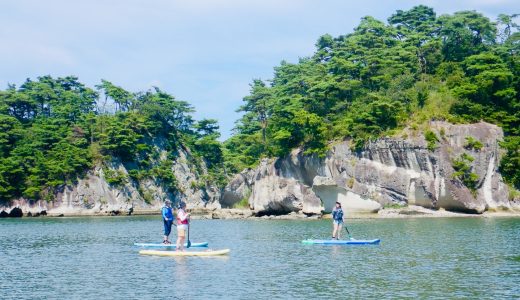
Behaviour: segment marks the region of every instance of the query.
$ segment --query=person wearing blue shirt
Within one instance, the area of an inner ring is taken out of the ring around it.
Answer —
[[[344,223],[344,215],[343,211],[341,207],[341,203],[340,202],[336,202],[335,207],[332,212],[333,224],[333,228],[332,239],[336,239],[339,240],[342,227]]]
[[[174,220],[172,207],[171,206],[171,202],[170,200],[166,200],[163,207],[162,208],[162,213],[164,228],[164,234],[163,243],[166,244],[171,244],[171,243],[168,238],[171,232],[171,228]]]

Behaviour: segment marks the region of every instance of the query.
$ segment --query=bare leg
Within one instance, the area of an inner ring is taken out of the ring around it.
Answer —
[[[181,251],[183,246],[183,244],[182,237],[180,236],[178,236],[176,244],[176,249],[177,251]]]
[[[342,224],[337,224],[337,234],[336,238],[339,240],[340,238],[342,226]]]
[[[184,249],[185,236],[185,232],[183,229],[183,234],[180,234],[180,232],[178,232],[178,236],[176,246],[176,250],[179,251],[183,251]]]
[[[332,237],[333,239],[336,238],[336,237],[338,226],[339,225],[334,222],[333,223],[333,230]]]
[[[181,251],[185,251],[184,250],[185,236],[184,238],[184,236],[180,238],[180,246],[179,250]]]

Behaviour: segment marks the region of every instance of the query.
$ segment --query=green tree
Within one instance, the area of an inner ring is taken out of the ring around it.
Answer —
[[[442,40],[442,49],[445,60],[452,61],[462,61],[466,57],[488,50],[491,46],[495,44],[496,32],[496,28],[491,21],[480,13],[473,11],[461,11],[451,15],[443,15],[438,18],[440,26],[440,30],[439,34]]]
[[[251,85],[251,90],[249,96],[244,97],[243,101],[246,102],[236,112],[243,112],[249,115],[245,118],[243,118],[243,122],[248,123],[253,122],[259,124],[255,126],[260,126],[262,132],[262,136],[263,144],[266,145],[266,129],[268,124],[268,120],[270,113],[270,104],[272,97],[272,91],[266,86],[264,82],[259,79],[255,79]],[[246,126],[252,126],[249,124],[243,124]]]
[[[106,111],[106,105],[109,99],[114,102],[116,106],[115,108],[116,112],[119,111],[126,111],[133,106],[134,102],[134,95],[120,87],[115,85],[110,82],[106,80],[102,79],[100,84],[95,87],[99,90],[103,92],[105,97],[102,108],[102,112],[105,113]]]

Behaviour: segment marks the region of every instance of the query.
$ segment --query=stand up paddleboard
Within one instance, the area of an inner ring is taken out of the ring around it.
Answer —
[[[309,239],[307,240],[303,240],[302,243],[307,244],[329,245],[355,245],[372,244],[372,245],[380,243],[380,239],[366,240],[357,240],[353,239],[349,240],[313,240]]]
[[[176,248],[176,245],[174,244],[153,243],[134,243],[134,246],[143,247],[163,248]],[[208,247],[208,242],[204,242],[196,243],[192,242],[190,246],[190,248],[193,247]],[[186,244],[185,242],[184,247],[187,247],[187,243]]]
[[[143,255],[166,256],[216,256],[228,254],[230,251],[230,249],[224,249],[220,250],[216,250],[196,251],[172,251],[150,250],[143,250],[139,251],[139,254]]]

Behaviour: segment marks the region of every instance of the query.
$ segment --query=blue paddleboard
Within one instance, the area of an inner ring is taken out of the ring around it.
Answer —
[[[313,240],[309,239],[307,240],[303,240],[302,243],[307,244],[331,245],[353,245],[374,244],[378,244],[380,243],[380,239],[365,240],[358,240],[354,239],[348,240]]]
[[[144,247],[148,247],[167,248],[176,248],[176,247],[175,243],[170,244],[156,243],[134,243],[134,246]],[[198,243],[192,242],[190,247],[208,247],[208,242],[202,242]],[[185,243],[184,246],[187,247],[187,243]]]

